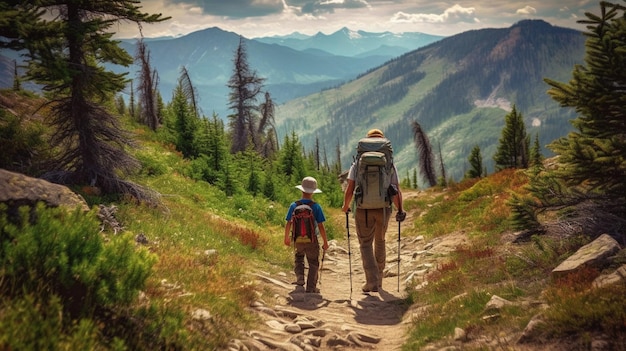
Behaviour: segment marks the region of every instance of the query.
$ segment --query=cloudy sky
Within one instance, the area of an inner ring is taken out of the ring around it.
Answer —
[[[312,35],[318,32],[329,34],[344,27],[371,32],[418,32],[447,36],[474,29],[507,27],[523,19],[542,19],[554,25],[579,29],[585,29],[576,21],[585,18],[584,12],[599,13],[599,1],[583,0],[461,0],[453,2],[430,0],[141,0],[142,12],[162,14],[173,18],[160,24],[143,24],[142,31],[145,37],[178,36],[206,28],[217,27],[251,38],[276,35],[284,35],[296,32]],[[117,28],[117,37],[138,37],[139,31],[135,24],[125,24]]]

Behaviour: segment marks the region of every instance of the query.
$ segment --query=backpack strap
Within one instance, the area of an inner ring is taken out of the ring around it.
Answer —
[[[296,207],[305,204],[303,205],[307,205],[313,209],[313,205],[316,203],[312,200],[310,202],[304,203],[304,202],[300,200],[296,200],[298,201],[295,201]]]

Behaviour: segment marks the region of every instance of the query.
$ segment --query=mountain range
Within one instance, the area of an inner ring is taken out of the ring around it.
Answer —
[[[417,166],[418,156],[413,139],[412,125],[417,122],[430,140],[437,165],[443,164],[446,178],[460,180],[469,166],[468,158],[473,147],[479,145],[485,167],[489,173],[494,171],[493,159],[504,125],[505,117],[514,105],[524,118],[527,133],[533,139],[538,136],[544,157],[551,154],[545,145],[572,130],[569,120],[574,117],[574,111],[562,108],[546,94],[548,87],[543,78],[565,82],[570,80],[573,66],[584,61],[585,38],[580,31],[553,26],[541,20],[524,20],[508,28],[474,30],[448,37],[403,55],[341,86],[292,100],[278,107],[276,111],[276,122],[281,136],[295,131],[306,150],[312,150],[318,139],[332,162],[339,149],[343,169],[347,169],[355,152],[356,143],[371,128],[381,128],[393,143],[395,160],[401,177],[411,175]]]
[[[404,53],[435,41],[442,37],[416,33],[403,34],[355,32],[345,28],[329,35],[318,33],[315,37],[295,34],[281,39],[276,37],[248,39],[241,37],[246,47],[250,66],[260,77],[265,78],[265,90],[269,91],[274,101],[280,103],[349,81],[366,71]],[[152,68],[159,73],[159,90],[164,100],[169,101],[180,76],[180,67],[185,66],[198,93],[200,107],[206,116],[215,112],[223,119],[231,112],[227,107],[228,89],[226,85],[233,71],[232,60],[240,39],[239,34],[212,27],[179,37],[150,38],[145,40]],[[13,60],[20,60],[18,53],[2,50],[0,54],[0,88],[12,86]],[[121,39],[120,46],[133,56],[136,52],[136,39]],[[130,79],[137,75],[138,67],[107,66],[115,72],[129,72]]]
[[[397,33],[387,32],[375,33],[363,31],[354,31],[346,27],[328,35],[320,32],[312,36],[307,36],[297,32],[287,36],[279,36],[255,38],[255,40],[265,43],[283,45],[301,51],[305,51],[314,49],[321,50],[334,55],[353,57],[381,56],[386,57],[394,57],[413,50],[444,38],[445,37],[416,32]]]
[[[429,136],[437,157],[441,156],[448,178],[460,179],[465,171],[470,150],[476,145],[480,146],[487,171],[493,171],[492,157],[496,150],[506,114],[514,104],[524,117],[529,135],[539,137],[544,153],[550,155],[544,145],[570,131],[569,121],[574,115],[573,111],[560,108],[546,93],[548,87],[543,78],[568,81],[574,65],[584,62],[584,37],[580,31],[553,26],[541,20],[526,20],[507,28],[473,30],[448,37],[431,36],[421,33],[370,33],[344,28],[332,34],[308,36],[297,33],[288,36],[247,39],[215,27],[174,38],[153,38],[146,41],[153,69],[159,73],[159,91],[166,102],[170,100],[182,66],[186,67],[197,90],[200,107],[206,116],[216,113],[222,119],[232,112],[227,109],[228,88],[226,84],[232,73],[232,60],[240,38],[245,42],[250,67],[266,80],[265,87],[277,104],[276,124],[280,138],[295,130],[306,150],[312,149],[316,139],[320,139],[332,162],[338,147],[344,169],[349,166],[357,140],[371,127],[381,128],[393,140],[396,162],[402,177],[415,169],[418,156],[414,148],[411,124],[417,121]],[[13,59],[19,59],[16,53],[3,51],[0,55],[0,87],[12,87]],[[122,40],[120,45],[133,55],[136,50],[136,40]],[[137,68],[108,67],[114,70],[130,72],[129,78],[136,76]]]

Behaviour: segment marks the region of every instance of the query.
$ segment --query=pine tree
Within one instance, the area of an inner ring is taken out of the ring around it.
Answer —
[[[273,174],[274,174],[273,168],[270,164],[267,171],[265,176],[265,180],[263,186],[263,195],[267,198],[273,201],[277,199],[277,197],[274,182],[274,178]]]
[[[212,117],[212,121],[208,123],[209,128],[210,130],[209,135],[207,155],[208,155],[211,162],[210,165],[215,171],[221,171],[225,166],[228,161],[228,148],[226,144],[224,125],[224,122],[214,113]]]
[[[203,179],[212,184],[216,183],[225,166],[228,156],[228,151],[224,134],[224,122],[214,114],[212,119],[203,118],[198,121],[199,125],[194,138],[194,149],[197,150],[198,155],[206,161]]]
[[[236,186],[229,167],[227,164],[224,169],[222,182],[220,184],[220,189],[228,196],[232,196],[234,195],[236,190]]]
[[[542,230],[549,228],[572,228],[591,236],[608,233],[624,240],[626,225],[626,96],[624,88],[626,82],[626,35],[626,22],[624,18],[626,7],[608,2],[601,2],[601,15],[587,14],[588,19],[579,22],[587,25],[588,30],[583,34],[587,35],[585,65],[575,65],[570,83],[561,83],[545,78],[550,87],[548,94],[564,107],[573,107],[579,115],[571,122],[577,130],[564,137],[560,138],[547,146],[556,153],[557,167],[540,173],[532,177],[529,187],[533,198],[519,196],[512,202],[514,211],[521,224]],[[538,214],[551,210],[558,214],[559,225],[548,226],[539,223]]]
[[[199,120],[193,111],[193,107],[190,105],[184,92],[182,83],[179,80],[179,84],[175,88],[170,106],[171,113],[174,119],[174,126],[176,134],[176,149],[182,153],[184,157],[189,158],[195,157],[199,154],[196,147],[197,143],[196,139],[199,127]]]
[[[300,181],[304,176],[304,172],[305,168],[304,163],[304,158],[301,144],[294,130],[290,136],[286,134],[284,143],[279,154],[279,162],[282,173],[289,177],[294,181]]]
[[[471,168],[466,172],[466,178],[481,178],[483,170],[483,165],[481,151],[479,146],[475,145],[471,151],[469,158],[469,163]]]
[[[261,190],[261,181],[259,177],[258,173],[254,168],[254,163],[250,161],[250,173],[246,190],[255,197]]]
[[[564,107],[574,107],[579,115],[572,122],[577,131],[570,133],[567,137],[561,138],[548,146],[559,155],[559,163],[568,165],[558,175],[569,186],[579,186],[584,183],[589,190],[608,194],[613,193],[622,198],[622,204],[626,193],[626,96],[624,89],[626,82],[626,38],[625,34],[624,6],[602,2],[602,17],[589,16],[589,20],[580,22],[588,24],[589,31],[584,34],[588,37],[586,44],[586,66],[578,66],[574,68],[572,80],[567,84],[545,79],[552,88],[547,93]]]
[[[88,184],[98,186],[106,193],[127,193],[139,196],[138,187],[119,179],[140,165],[127,153],[126,148],[132,140],[127,132],[123,131],[118,118],[103,107],[113,96],[124,88],[127,82],[124,73],[117,74],[102,68],[107,63],[129,66],[133,58],[112,39],[112,33],[107,31],[115,24],[121,21],[144,22],[148,23],[166,20],[159,15],[152,15],[141,12],[137,1],[79,1],[57,0],[43,3],[39,1],[22,1],[14,5],[15,15],[23,20],[24,12],[28,17],[26,21],[19,23],[18,38],[27,52],[27,78],[41,84],[50,99],[51,112],[50,119],[56,130],[51,139],[51,146],[61,151],[52,164],[53,172],[49,172],[44,178],[57,182],[77,184]],[[47,17],[48,13],[55,13],[55,17]]]
[[[505,116],[505,123],[496,153],[493,158],[496,164],[496,169],[500,170],[508,168],[527,168],[529,160],[529,150],[530,140],[526,133],[525,125],[523,119],[522,114],[518,112],[514,104],[511,112]]]

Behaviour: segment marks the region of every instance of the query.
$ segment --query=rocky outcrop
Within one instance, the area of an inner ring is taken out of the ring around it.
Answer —
[[[89,208],[83,197],[73,192],[69,188],[40,179],[29,177],[25,175],[0,169],[0,202],[9,206],[9,212],[15,211],[19,206],[33,206],[38,202],[43,202],[49,207],[56,207],[63,206],[73,210],[78,207],[88,212]]]
[[[593,285],[594,287],[599,288],[615,284],[622,283],[626,283],[626,265],[622,265],[622,266],[612,273],[599,276],[594,280]]]
[[[590,243],[582,247],[574,254],[564,261],[552,271],[552,276],[556,278],[566,275],[583,267],[591,267],[601,269],[609,262],[609,257],[616,254],[620,250],[620,246],[616,240],[607,234],[603,234]]]

